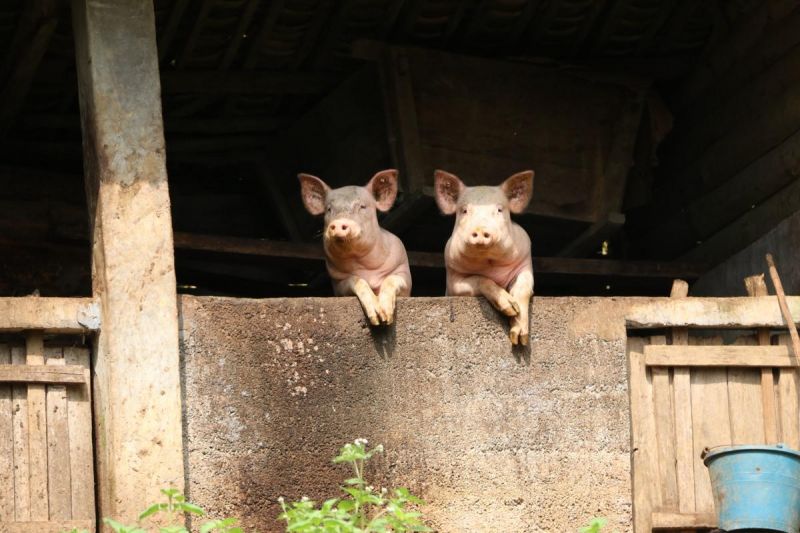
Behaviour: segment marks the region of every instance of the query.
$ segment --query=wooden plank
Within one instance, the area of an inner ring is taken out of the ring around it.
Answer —
[[[766,367],[761,369],[761,400],[764,423],[764,435],[766,444],[778,444],[779,429],[778,424],[778,416],[776,410],[776,393],[773,367]],[[764,273],[748,277],[744,281],[748,295],[752,297],[758,297],[769,296]],[[771,344],[771,334],[769,328],[759,328],[756,332],[758,345],[766,346]]]
[[[534,271],[540,274],[547,273],[560,274],[658,278],[671,278],[678,277],[696,278],[700,276],[704,269],[697,265],[676,264],[653,262],[632,262],[596,259],[584,259],[549,257],[533,257]],[[324,262],[324,252],[320,244],[312,243],[296,243],[226,236],[205,235],[176,232],[174,236],[175,249],[192,250],[314,261]],[[409,251],[408,255],[411,266],[430,268],[444,268],[443,254],[439,253]]]
[[[672,388],[674,409],[675,443],[675,468],[677,480],[678,502],[678,510],[682,513],[691,513],[695,512],[693,437],[692,425],[690,367],[674,367]],[[676,327],[671,329],[671,340],[673,346],[687,346],[689,342],[689,332],[687,327]],[[684,298],[688,297],[689,285],[685,280],[675,279],[671,289],[670,298]]]
[[[653,396],[652,385],[648,377],[643,354],[644,342],[642,338],[630,337],[627,342],[630,397],[631,451],[634,532],[651,532],[651,517],[654,507],[658,505],[656,484],[658,479],[657,452],[655,420],[652,413],[653,405]]]
[[[100,325],[99,308],[92,299],[87,298],[0,297],[0,332],[15,332],[38,329],[46,330],[50,333],[83,334],[98,330]]]
[[[67,388],[63,385],[48,385],[46,391],[46,402],[47,414],[46,425],[47,437],[48,499],[50,520],[63,520],[72,518],[71,505],[71,489],[70,458],[67,395]],[[64,367],[65,362],[62,348],[56,347],[45,347],[46,365],[54,367]]]
[[[413,82],[407,54],[401,49],[389,47],[385,52],[380,68],[385,98],[387,134],[390,142],[390,148],[397,160],[397,165],[404,184],[403,190],[408,193],[421,193],[428,180],[423,176],[422,151],[418,121],[418,114],[414,97]]]
[[[5,533],[63,533],[76,529],[79,531],[95,531],[95,525],[93,521],[87,520],[64,520],[62,521],[37,521],[15,522],[0,522],[0,532]]]
[[[17,521],[25,521],[30,520],[30,484],[28,426],[28,414],[27,385],[13,385],[12,390],[12,411],[14,458],[14,479],[15,517]],[[15,346],[11,348],[12,364],[21,365],[26,365],[25,352],[23,348]]]
[[[727,381],[727,370],[723,368],[715,369],[707,368],[703,369],[693,369],[691,373],[691,397],[692,403],[693,447],[696,513],[714,513],[714,504],[709,475],[700,455],[704,448],[731,444],[731,435]]]
[[[788,347],[782,346],[746,346],[724,345],[722,346],[646,346],[645,351],[645,358],[647,366],[654,366],[731,367],[789,367],[794,366],[794,359]]]
[[[686,261],[703,260],[714,266],[746,247],[772,229],[780,222],[797,211],[797,205],[800,205],[800,180],[796,180],[729,224],[694,248],[682,255],[681,260]]]
[[[12,410],[12,397],[11,386],[0,384],[0,521],[14,521],[14,448]],[[10,346],[6,344],[0,344],[0,364],[9,364],[11,360],[11,353]]]
[[[675,430],[675,423],[669,367],[650,368],[652,378],[653,398],[658,456],[658,483],[660,508],[677,508],[679,502],[676,467]],[[651,345],[666,345],[666,337],[662,336],[651,337]]]
[[[778,376],[778,409],[781,432],[780,441],[795,449],[800,448],[800,407],[798,399],[798,377],[796,368],[780,368]],[[778,344],[789,349],[791,345],[791,341],[789,335],[779,335]]]
[[[79,386],[67,388],[68,410],[69,456],[70,462],[69,469],[71,481],[71,516],[76,519],[95,519],[94,462],[92,439],[91,389],[89,385],[90,373],[89,351],[85,348],[75,347],[65,347],[64,352],[65,364],[81,366],[84,370],[85,376],[85,383]]]
[[[72,0],[72,16],[83,132],[83,159],[93,247],[93,293],[109,316],[95,340],[93,396],[97,450],[98,515],[134,522],[140,511],[159,497],[159,488],[167,484],[182,491],[184,482],[182,415],[177,301],[170,206],[166,167],[153,3],[136,0],[117,0],[111,3],[88,0]],[[187,81],[210,84],[229,77],[216,75]]]
[[[49,520],[48,484],[47,412],[46,407],[46,390],[44,384],[27,384],[28,413],[29,462],[30,482],[30,512],[31,520],[42,521]],[[26,338],[26,365],[45,365],[43,334],[39,333],[27,333]]]
[[[755,369],[736,367],[730,367],[728,371],[728,391],[731,427],[732,444],[765,444],[764,423],[764,413],[762,403],[761,374],[762,368]],[[754,346],[759,344],[755,336],[742,336],[736,339],[736,345]]]
[[[671,530],[698,529],[714,529],[717,525],[717,517],[713,512],[709,513],[683,513],[655,512],[652,518],[652,528],[655,530]]]
[[[687,298],[677,299],[661,298],[651,299],[640,305],[633,306],[625,317],[628,328],[633,329],[671,327],[734,329],[744,329],[764,327],[777,328],[785,328],[785,323],[777,299],[773,297],[737,297],[735,298]],[[800,297],[787,297],[788,306],[793,316],[800,317]]]
[[[61,366],[57,368],[40,367],[36,366],[21,367],[17,365],[8,365],[0,364],[0,383],[30,383],[53,384],[78,384],[86,382],[82,367],[74,366]]]

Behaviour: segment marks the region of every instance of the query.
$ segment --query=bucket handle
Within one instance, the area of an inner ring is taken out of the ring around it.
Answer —
[[[714,450],[721,448],[726,448],[731,446],[729,445],[718,445],[711,447],[704,447],[700,455],[701,460],[705,460],[706,457]],[[787,446],[783,443],[774,444],[775,448],[782,449]]]

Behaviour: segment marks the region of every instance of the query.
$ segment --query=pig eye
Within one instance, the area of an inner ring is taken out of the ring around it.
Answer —
[[[498,213],[502,213],[503,212],[503,208],[502,207],[498,207],[497,211]]]
[[[461,210],[462,215],[467,213],[467,209],[468,208],[464,207]]]
[[[364,204],[360,204],[359,208],[362,209],[366,209],[366,205]]]
[[[330,207],[329,205],[326,209],[327,214],[328,213],[331,213],[332,211],[331,205]]]

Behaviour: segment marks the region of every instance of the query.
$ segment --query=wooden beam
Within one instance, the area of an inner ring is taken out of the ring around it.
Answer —
[[[800,131],[764,155],[750,164],[724,184],[708,193],[697,198],[687,206],[683,206],[671,215],[664,219],[648,233],[644,241],[666,254],[675,253],[685,250],[687,246],[706,239],[796,180],[800,172]]]
[[[617,212],[612,212],[604,219],[593,224],[582,233],[575,239],[569,243],[556,254],[559,257],[583,257],[598,250],[603,242],[617,234],[625,224],[625,215]]]
[[[93,342],[94,431],[96,442],[98,516],[112,516],[123,522],[135,521],[141,509],[160,498],[159,488],[169,486],[183,490],[184,467],[177,299],[172,234],[153,5],[139,0],[72,0],[72,8],[83,137],[87,198],[91,222],[94,294],[107,319]]]
[[[746,213],[724,228],[699,244],[693,249],[682,256],[680,260],[687,261],[703,260],[711,266],[715,266],[749,245],[778,225],[783,220],[800,210],[800,179],[798,179]]]
[[[164,92],[170,94],[180,93],[228,95],[233,94],[317,94],[325,92],[337,84],[339,80],[336,76],[304,72],[230,71],[223,73],[212,71],[165,71],[160,74]]]
[[[81,531],[94,531],[96,527],[94,520],[56,520],[52,521],[7,522],[0,522],[0,530],[4,533],[61,533],[74,530]]]
[[[2,364],[0,367],[0,383],[28,383],[51,384],[82,384],[86,383],[86,379],[84,375],[84,367],[76,365],[50,366],[42,365],[38,366],[34,365],[18,365]]]
[[[14,297],[0,298],[0,332],[17,332],[29,330],[40,330],[50,333],[75,334],[85,334],[98,331],[101,323],[99,306],[92,298],[65,298],[33,297]]]
[[[626,316],[627,327],[631,329],[641,329],[677,327],[727,329],[774,328],[786,328],[777,299],[773,297],[737,297],[735,298],[682,298],[678,299],[662,298],[649,300],[641,305],[633,306]],[[800,297],[787,297],[788,305],[793,317],[800,317]]]
[[[645,365],[650,366],[696,366],[711,367],[715,366],[732,367],[794,367],[794,358],[788,346],[745,346],[735,345],[713,346],[685,346],[651,345],[645,347]]]
[[[703,273],[702,269],[696,265],[647,262],[630,262],[595,259],[581,259],[542,257],[535,257],[533,261],[536,274],[561,274],[673,279],[677,277],[695,279]],[[324,253],[321,243],[295,243],[235,237],[202,235],[176,232],[174,238],[176,249],[291,259],[318,261],[324,261]],[[426,268],[444,268],[443,254],[431,252],[407,251],[411,266]]]
[[[671,530],[676,531],[716,529],[717,525],[717,518],[714,514],[704,513],[682,513],[660,512],[654,512],[652,515],[652,526],[653,530],[667,531]]]

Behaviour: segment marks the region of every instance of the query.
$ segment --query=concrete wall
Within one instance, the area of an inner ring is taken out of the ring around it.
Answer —
[[[279,512],[276,498],[331,497],[349,471],[330,462],[341,444],[361,436],[385,445],[388,452],[367,471],[376,484],[406,485],[429,502],[424,513],[439,532],[572,532],[595,515],[609,518],[612,531],[626,532],[631,530],[629,422],[623,314],[630,305],[643,299],[589,298],[536,298],[533,309],[532,349],[512,352],[505,323],[487,303],[475,298],[416,298],[399,300],[397,326],[386,332],[367,328],[355,298],[249,300],[185,296],[181,298],[188,489],[191,497],[216,515],[236,515],[258,531],[283,531],[274,519]]]
[[[765,256],[767,252],[774,255],[783,286],[787,294],[800,294],[800,271],[797,267],[800,261],[800,213],[796,213],[782,221],[779,225],[741,251],[707,273],[692,286],[692,296],[742,296],[746,294],[743,278],[765,272],[771,294],[775,293],[769,278]]]

